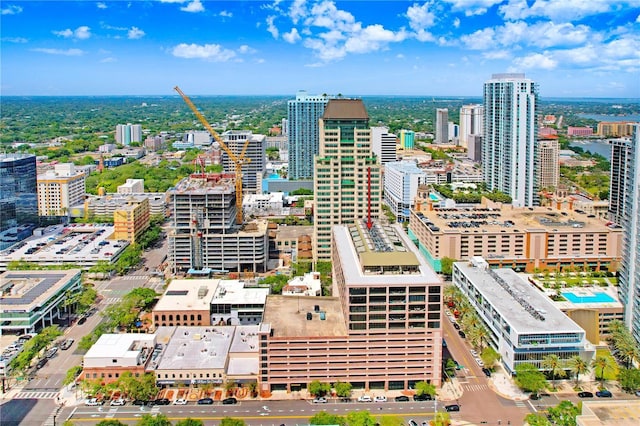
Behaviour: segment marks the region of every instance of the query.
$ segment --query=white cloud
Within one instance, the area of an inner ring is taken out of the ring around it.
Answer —
[[[456,28],[459,28],[461,22],[459,18],[456,17],[453,22],[453,26]]]
[[[435,19],[435,14],[429,10],[430,4],[426,3],[421,6],[415,4],[411,6],[407,9],[406,16],[409,20],[409,27],[417,32],[433,26]]]
[[[485,14],[489,8],[495,5],[503,2],[505,0],[444,0],[448,3],[452,4],[452,10],[457,11],[464,11],[466,16],[481,15]]]
[[[74,30],[68,29],[63,30],[59,31],[52,31],[55,35],[66,38],[73,38],[81,40],[91,38],[90,27],[86,26],[80,26]]]
[[[62,49],[40,48],[33,48],[32,51],[43,53],[56,55],[75,56],[82,56],[85,52],[79,49],[68,49],[64,50]]]
[[[498,51],[493,51],[483,52],[482,56],[486,59],[493,60],[506,59],[510,57],[511,55],[508,51],[504,50],[500,50]]]
[[[219,16],[224,17],[231,18],[233,16],[232,12],[226,11],[224,10],[219,13]]]
[[[107,9],[108,7],[105,3],[101,2],[99,2],[96,4],[97,8],[102,9]]]
[[[546,53],[536,53],[528,55],[527,56],[514,59],[514,63],[518,68],[523,69],[544,69],[549,70],[554,69],[558,66],[558,62],[552,58]]]
[[[265,59],[261,58],[258,59],[257,58],[255,62],[259,64],[265,63],[266,62]]]
[[[638,23],[640,23],[640,15],[639,13],[638,17],[637,17],[635,22]]]
[[[224,48],[217,44],[206,44],[202,45],[181,43],[173,48],[171,52],[174,56],[184,58],[191,59],[193,58],[204,59],[216,62],[225,62],[232,59],[237,55],[234,51]]]
[[[296,28],[292,28],[291,32],[285,33],[283,35],[283,39],[287,42],[291,44],[293,44],[300,40],[301,40],[301,36],[299,34],[297,29]]]
[[[297,24],[299,20],[303,18],[307,15],[306,4],[306,0],[295,0],[292,4],[289,9],[288,16],[292,19],[293,24]]]
[[[110,63],[117,62],[117,59],[116,59],[112,57],[108,57],[101,60],[99,61],[102,63]]]
[[[238,50],[239,53],[246,54],[251,54],[256,52],[256,50],[247,45],[241,45]]]
[[[403,59],[406,57],[402,54],[400,53],[396,55],[396,58],[399,59]]]
[[[0,12],[1,15],[12,15],[21,13],[23,10],[23,8],[19,6],[13,5],[9,5],[6,7],[1,9]]]
[[[266,20],[267,26],[267,31],[276,39],[277,39],[279,35],[279,31],[277,27],[274,24],[274,23],[276,16],[268,16]]]
[[[578,20],[590,16],[606,12],[615,11],[619,7],[627,5],[638,5],[637,0],[560,0],[537,0],[529,7],[526,0],[509,0],[508,4],[499,7],[499,12],[508,20],[522,19],[529,17],[546,17],[554,20],[565,21]]]
[[[143,37],[144,37],[145,33],[144,31],[134,26],[128,30],[127,35],[129,39],[139,39]]]
[[[28,39],[23,37],[4,37],[0,39],[0,40],[4,42],[15,43],[27,43],[28,41]]]
[[[162,3],[176,3],[181,4],[186,2],[188,0],[158,0]]]
[[[478,30],[471,34],[461,36],[460,39],[465,46],[470,49],[475,50],[485,50],[494,47],[496,43],[494,42],[495,32],[493,28],[484,28],[486,29]]]
[[[196,13],[202,12],[205,10],[200,0],[194,0],[185,6],[180,8],[180,10],[185,12]]]

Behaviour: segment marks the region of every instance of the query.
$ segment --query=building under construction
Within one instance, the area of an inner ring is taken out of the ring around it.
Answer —
[[[182,180],[173,188],[168,191],[170,209],[172,210],[172,225],[169,232],[168,260],[174,273],[189,273],[194,275],[231,272],[265,272],[268,256],[268,238],[266,221],[254,221],[239,225],[236,220],[236,198],[233,174],[217,174],[203,173],[192,175]]]

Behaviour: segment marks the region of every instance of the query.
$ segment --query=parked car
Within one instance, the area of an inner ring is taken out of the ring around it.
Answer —
[[[408,422],[408,426],[418,426],[418,423],[412,419],[411,418]]]
[[[466,338],[466,334],[461,330],[458,330],[458,333],[461,338]]]
[[[460,411],[460,406],[457,404],[450,404],[452,405],[447,405],[445,406],[445,410],[448,412],[456,412]]]
[[[153,403],[153,405],[168,405],[170,404],[170,400],[166,398],[159,398],[161,399],[156,399]]]
[[[77,324],[80,325],[84,324],[86,322],[87,318],[84,316],[83,316],[78,320]]]
[[[39,360],[36,365],[36,369],[40,369],[44,367],[47,364],[48,360],[47,358],[43,358]]]
[[[453,323],[453,327],[457,330],[460,330],[460,325],[457,323]]]
[[[578,393],[578,397],[583,398],[592,398],[594,396],[592,392],[583,391]]]
[[[432,400],[432,399],[431,395],[427,394],[423,394],[417,395],[419,394],[414,394],[413,396],[413,400],[416,401],[427,401]]]
[[[61,344],[60,347],[62,350],[66,350],[70,348],[74,342],[74,339],[72,338],[64,340]]]
[[[387,397],[383,395],[379,395],[374,397],[374,402],[387,402]]]
[[[187,404],[187,400],[185,398],[181,398],[174,401],[175,406],[176,405],[185,405]]]
[[[211,398],[202,398],[197,401],[197,404],[202,405],[212,405],[213,403],[213,399]]]
[[[101,405],[97,398],[89,398],[85,400],[85,405],[88,406],[96,406]]]
[[[397,396],[393,399],[397,402],[408,402],[410,400],[408,396],[402,395],[398,396]]]
[[[640,390],[636,390],[635,392],[635,396],[640,397]]]
[[[323,397],[315,397],[312,402],[315,403],[326,403],[328,402],[327,398]]]
[[[110,401],[110,406],[123,406],[126,404],[126,400],[122,398],[118,398]]]
[[[230,405],[237,404],[237,399],[233,397],[230,397],[222,400],[222,404],[226,405]]]
[[[358,402],[371,402],[373,401],[371,397],[372,396],[367,395],[363,395],[359,397],[358,398]]]
[[[608,390],[604,389],[605,390],[600,390],[596,392],[596,396],[598,397],[605,398],[610,398],[612,397],[612,393]]]
[[[57,353],[58,349],[57,347],[52,347],[52,348],[48,350],[45,354],[45,357],[50,359],[54,357]]]
[[[135,399],[132,404],[138,406],[144,406],[149,404],[149,401],[140,399]]]

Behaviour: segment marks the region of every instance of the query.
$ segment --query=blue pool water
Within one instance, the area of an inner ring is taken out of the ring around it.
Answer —
[[[432,193],[430,193],[429,196],[432,201],[440,201],[440,199],[436,194]]]
[[[596,303],[615,302],[615,299],[605,293],[601,292],[593,292],[593,294],[588,296],[581,296],[571,292],[562,292],[562,296],[571,302],[576,304],[585,303]]]

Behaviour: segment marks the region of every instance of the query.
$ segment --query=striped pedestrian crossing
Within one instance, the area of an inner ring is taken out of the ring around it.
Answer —
[[[525,402],[521,401],[515,401],[515,406],[518,407],[522,408],[526,407],[526,406]]]
[[[21,391],[13,397],[19,399],[55,399],[59,395],[59,391]]]
[[[147,280],[151,277],[147,275],[127,275],[129,276],[119,277],[118,276],[117,280],[128,281],[145,281]]]
[[[477,392],[486,391],[489,387],[485,384],[464,384],[462,388],[466,391]]]
[[[108,298],[104,299],[104,303],[108,305],[114,304],[119,302],[123,299],[116,297],[110,297],[112,298]]]

